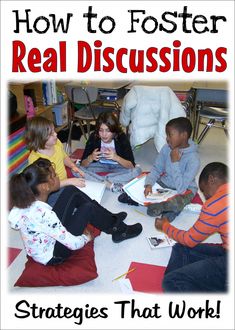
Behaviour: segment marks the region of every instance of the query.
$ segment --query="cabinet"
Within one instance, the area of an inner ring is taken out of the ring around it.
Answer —
[[[34,105],[36,109],[36,115],[44,117],[54,122],[53,107],[54,105],[45,106],[43,100],[43,90],[42,81],[36,81],[34,82],[10,82],[8,88],[16,97],[17,101],[17,111],[20,116],[22,116],[26,114],[24,95],[28,95],[32,97]],[[64,96],[64,86],[66,82],[56,82],[56,87]],[[56,132],[67,126],[68,123],[66,123],[61,126],[56,127]]]

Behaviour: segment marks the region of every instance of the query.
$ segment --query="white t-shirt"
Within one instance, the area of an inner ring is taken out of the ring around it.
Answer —
[[[114,151],[115,153],[116,151],[114,141],[113,139],[110,143],[106,143],[101,140],[101,146],[100,150],[101,152],[100,163],[107,164],[118,164],[117,162],[109,159],[106,159],[104,155],[102,154],[109,149],[110,151],[110,149]]]

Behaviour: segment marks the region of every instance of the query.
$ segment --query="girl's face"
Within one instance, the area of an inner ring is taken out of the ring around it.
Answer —
[[[57,138],[57,133],[55,131],[54,126],[52,126],[50,131],[49,134],[48,139],[45,146],[46,147],[48,148],[54,146],[56,144]]]
[[[103,124],[101,124],[99,131],[99,136],[104,143],[110,143],[113,139],[113,135],[114,135],[109,129],[107,125]]]
[[[60,182],[59,178],[56,173],[53,167],[51,165],[50,170],[50,174],[48,178],[48,181],[49,191],[52,192],[56,191],[60,189]]]

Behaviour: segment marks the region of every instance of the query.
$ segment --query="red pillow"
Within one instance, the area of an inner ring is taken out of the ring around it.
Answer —
[[[94,279],[98,276],[97,271],[95,260],[94,249],[94,243],[95,242],[91,241],[81,249],[74,251],[72,255],[63,263],[59,265],[53,266],[46,266],[36,262],[30,257],[28,257],[28,261],[26,262],[24,271],[16,282],[14,286],[25,287],[35,287],[58,286],[65,286],[78,285],[89,281]]]
[[[197,192],[196,194],[192,200],[191,203],[193,203],[203,205],[203,202],[199,194]]]

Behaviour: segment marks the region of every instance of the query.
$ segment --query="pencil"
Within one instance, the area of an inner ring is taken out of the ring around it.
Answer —
[[[147,215],[142,212],[135,209],[134,211],[144,216],[145,216]]]
[[[115,281],[123,277],[131,272],[132,272],[137,268],[133,268],[123,274],[119,276],[112,280],[113,281]]]

